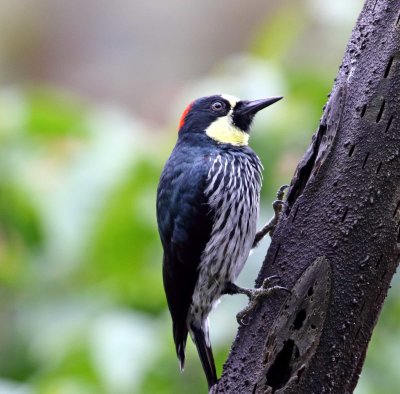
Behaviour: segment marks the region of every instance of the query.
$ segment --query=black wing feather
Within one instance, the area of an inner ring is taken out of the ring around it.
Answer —
[[[160,235],[164,250],[163,269],[163,280],[169,308],[173,322],[173,331],[177,354],[183,369],[185,355],[184,351],[188,332],[187,321],[187,316],[195,286],[198,278],[198,268],[202,252],[209,239],[212,228],[212,213],[204,195],[205,184],[211,162],[207,156],[197,155],[193,159],[193,152],[185,152],[185,148],[177,145],[166,165],[160,180],[157,197],[157,216]]]

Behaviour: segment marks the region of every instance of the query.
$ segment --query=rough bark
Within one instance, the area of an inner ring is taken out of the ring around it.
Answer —
[[[271,275],[280,275],[282,284],[293,291],[289,297],[282,292],[271,297],[251,316],[248,325],[240,328],[215,393],[351,393],[356,386],[370,338],[399,260],[400,220],[400,0],[367,0],[354,29],[335,83],[312,143],[299,164],[289,190],[285,212],[276,230],[256,284],[260,285],[263,279]]]

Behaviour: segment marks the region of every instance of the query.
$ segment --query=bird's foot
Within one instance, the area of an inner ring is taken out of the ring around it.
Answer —
[[[273,202],[274,216],[270,222],[270,228],[269,233],[272,238],[273,234],[276,226],[282,214],[283,208],[285,204],[284,198],[285,190],[290,186],[286,184],[281,186],[277,192],[277,199]]]
[[[277,192],[277,200],[282,201],[283,201],[284,193],[285,195],[285,190],[289,188],[289,185],[285,184],[281,186]]]
[[[253,248],[257,246],[261,240],[265,237],[265,235],[269,233],[272,238],[273,234],[276,226],[282,214],[283,208],[285,204],[284,199],[283,201],[285,190],[290,186],[286,185],[282,185],[279,189],[277,193],[277,198],[272,204],[274,211],[274,215],[272,219],[259,231],[257,233],[254,240],[253,244]]]
[[[249,316],[257,307],[261,302],[271,294],[277,291],[285,291],[291,293],[287,288],[281,286],[275,285],[273,283],[280,280],[279,276],[275,275],[266,278],[260,287],[255,289],[242,289],[244,294],[246,294],[249,298],[249,303],[247,307],[237,314],[237,321],[241,326],[249,324],[247,321]]]

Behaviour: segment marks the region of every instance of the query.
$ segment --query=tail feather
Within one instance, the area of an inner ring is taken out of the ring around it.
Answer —
[[[174,327],[174,341],[175,343],[177,356],[179,361],[180,367],[181,372],[183,372],[185,364],[185,350],[188,332],[186,325],[185,326],[181,326],[179,330],[178,327]]]
[[[184,371],[185,363],[185,344],[179,344],[176,349],[177,354],[179,362],[180,370],[182,372]]]
[[[217,383],[217,377],[215,365],[211,346],[208,335],[208,328],[206,324],[204,327],[199,328],[193,325],[190,327],[193,340],[197,348],[198,352],[207,380],[209,388],[210,389],[213,385]]]

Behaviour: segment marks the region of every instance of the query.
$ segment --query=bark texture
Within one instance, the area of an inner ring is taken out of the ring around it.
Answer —
[[[248,325],[240,328],[218,385],[213,389],[213,393],[297,393],[351,393],[356,386],[370,338],[399,260],[400,178],[400,0],[367,0],[354,29],[335,83],[312,143],[299,164],[289,190],[285,212],[277,228],[256,284],[260,285],[263,279],[271,275],[280,275],[282,284],[293,291],[289,297],[284,292],[271,296],[251,317]]]

